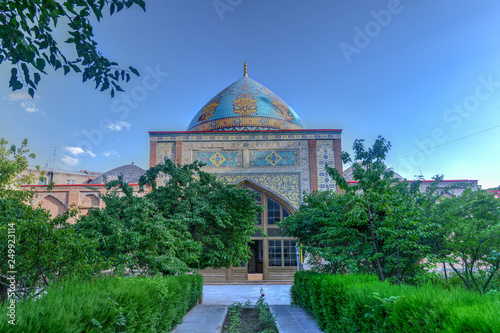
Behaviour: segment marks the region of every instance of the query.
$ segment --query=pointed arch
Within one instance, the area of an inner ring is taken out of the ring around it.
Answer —
[[[58,198],[50,194],[49,194],[38,200],[36,201],[39,205],[39,207],[48,211],[52,217],[55,217],[64,214],[67,210],[67,208],[65,204]]]
[[[287,210],[288,214],[292,214],[296,211],[290,202],[283,197],[283,196],[272,191],[264,187],[249,180],[244,180],[237,185],[239,186],[247,188],[248,188],[256,192],[263,193],[269,198],[270,198],[275,201]]]
[[[82,207],[99,207],[100,203],[99,194],[89,193],[84,195],[83,196],[81,199],[81,203],[80,203]]]

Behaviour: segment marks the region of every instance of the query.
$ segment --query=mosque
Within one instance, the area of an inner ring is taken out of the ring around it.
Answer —
[[[247,67],[245,63],[243,76],[213,97],[195,114],[186,131],[159,131],[149,132],[150,140],[149,167],[164,163],[166,158],[180,164],[188,164],[198,160],[205,164],[204,171],[215,174],[218,179],[247,188],[255,193],[255,200],[265,209],[257,218],[258,231],[251,238],[251,258],[240,266],[217,270],[207,269],[202,271],[206,283],[235,283],[252,280],[281,281],[291,281],[301,262],[296,247],[296,239],[283,235],[276,223],[298,210],[304,194],[316,191],[335,190],[335,185],[325,170],[325,164],[335,168],[343,175],[343,168],[341,158],[341,129],[306,129],[298,114],[281,98],[247,75]],[[138,179],[145,171],[133,164],[113,169],[84,184],[70,183],[57,185],[49,192],[46,185],[38,185],[33,203],[47,209],[54,215],[61,214],[73,204],[79,207],[83,215],[90,208],[104,207],[100,197],[105,191],[102,178],[106,176],[108,180],[114,179],[120,174],[125,175],[129,183],[137,188]],[[459,180],[449,181],[463,189],[469,185],[477,188],[477,181]],[[165,178],[158,178],[158,186],[164,182]],[[346,174],[347,181],[351,173],[348,168]]]
[[[282,235],[276,223],[297,210],[301,203],[304,192],[319,191],[336,188],[325,170],[325,163],[342,173],[341,150],[341,129],[306,129],[297,113],[277,95],[247,75],[246,62],[243,76],[216,95],[195,114],[186,131],[150,132],[150,167],[169,159],[182,164],[188,164],[198,160],[206,164],[203,170],[216,175],[218,179],[248,188],[255,192],[256,201],[266,209],[257,219],[259,231],[253,235],[251,245],[252,256],[248,263],[228,269],[214,270],[209,269],[202,272],[207,282],[233,282],[251,280],[291,280],[297,268],[296,240]]]

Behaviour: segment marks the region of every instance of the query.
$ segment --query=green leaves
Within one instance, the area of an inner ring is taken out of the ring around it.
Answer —
[[[261,208],[254,203],[252,195],[246,190],[216,181],[214,176],[200,171],[202,164],[195,162],[189,165],[177,166],[168,159],[164,164],[149,169],[140,181],[141,186],[148,185],[153,190],[145,196],[134,196],[133,189],[120,179],[106,184],[110,192],[102,198],[107,206],[103,209],[90,211],[87,216],[82,216],[76,226],[79,233],[98,240],[100,253],[107,258],[114,260],[116,269],[123,272],[127,268],[133,270],[142,269],[148,274],[178,274],[208,267],[218,268],[232,265],[248,259],[250,236],[255,230],[255,217]],[[165,181],[163,185],[158,187],[157,183],[160,179]],[[119,196],[117,185],[124,196]]]
[[[82,81],[92,80],[96,82],[96,89],[103,91],[112,88],[111,95],[114,96],[114,91],[123,91],[119,84],[124,81],[128,82],[130,78],[129,71],[138,76],[139,72],[130,66],[127,70],[118,68],[118,64],[102,56],[93,37],[93,28],[90,22],[93,15],[99,22],[103,16],[102,11],[106,6],[110,6],[110,13],[136,5],[145,10],[145,2],[140,0],[113,0],[109,1],[97,0],[82,1],[76,0],[67,0],[62,5],[56,1],[35,0],[31,1],[3,1],[1,7],[0,24],[0,39],[2,43],[0,51],[0,64],[7,60],[12,66],[11,76],[9,84],[13,91],[27,87],[32,98],[41,78],[40,73],[47,73],[43,70],[47,64],[55,70],[63,67],[65,76],[72,70],[77,73],[82,73]],[[53,29],[61,18],[68,20],[67,32],[70,36],[65,42],[74,46],[78,57],[69,61],[59,48],[53,37]],[[19,80],[17,76],[17,70],[23,70],[23,79]],[[122,75],[114,75],[118,69]],[[79,68],[76,64],[80,64],[83,69]],[[107,85],[102,84],[107,80]]]
[[[500,201],[491,194],[484,190],[465,189],[461,195],[443,199],[436,207],[442,237],[438,244],[441,249],[441,255],[444,262],[448,262],[457,275],[461,278],[466,288],[483,293],[487,291],[490,283],[494,276],[498,276],[500,268],[500,258],[497,253],[500,248]]]
[[[48,212],[40,208],[35,208],[23,202],[21,198],[13,196],[0,197],[0,217],[1,215],[0,231],[3,235],[7,235],[9,227],[14,224],[16,242],[15,261],[16,279],[20,282],[16,290],[16,295],[21,298],[25,298],[44,289],[39,288],[66,278],[75,276],[92,277],[103,269],[107,269],[106,263],[100,259],[96,250],[96,243],[74,233],[73,226],[67,223],[67,219],[72,213],[67,213],[52,220]],[[7,254],[8,240],[13,238],[0,237],[0,271],[5,272],[9,271],[9,263]],[[5,275],[0,275],[0,281],[6,284]]]
[[[298,238],[305,251],[325,259],[329,264],[321,267],[337,272],[377,272],[381,281],[388,277],[400,282],[407,280],[419,272],[418,261],[423,259],[428,248],[422,242],[432,231],[419,220],[420,211],[413,191],[409,185],[396,179],[392,170],[387,168],[383,162],[390,148],[390,143],[380,136],[371,148],[365,148],[363,140],[356,140],[353,145],[354,160],[346,153],[342,154],[343,161],[352,161],[354,183],[348,183],[337,170],[326,166],[328,173],[344,193],[336,193],[332,191],[316,192],[306,197],[298,212],[281,223],[281,227],[286,229],[288,234]]]

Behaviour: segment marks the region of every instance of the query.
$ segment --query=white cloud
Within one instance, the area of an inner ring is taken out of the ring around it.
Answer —
[[[82,148],[78,147],[64,147],[63,149],[71,153],[72,155],[77,156],[84,153],[84,150]]]
[[[64,155],[64,157],[60,160],[66,164],[71,167],[78,165],[79,161],[77,158],[74,158],[70,156]]]
[[[125,128],[125,129],[129,129],[131,126],[131,124],[127,122],[119,120],[114,123],[110,123],[107,127],[109,129],[113,131],[119,131]]]
[[[39,111],[39,110],[34,103],[26,102],[21,102],[21,107],[24,108],[27,112],[32,113],[30,112],[35,112]]]
[[[85,150],[80,147],[71,147],[67,146],[69,147],[62,147],[64,148],[62,149],[67,151],[74,156],[78,156],[85,153],[94,158],[96,157],[96,154],[95,154],[89,150]]]
[[[118,153],[114,150],[109,151],[102,154],[106,157],[113,156],[115,156],[120,157]]]
[[[10,101],[16,101],[29,100],[27,101],[33,100],[33,99],[27,92],[17,91],[15,92],[9,93],[8,97],[3,97],[6,99]],[[36,93],[34,96],[34,99],[40,99],[39,98],[39,97]]]
[[[39,96],[35,94],[33,99],[28,93],[24,92],[18,91],[10,93],[7,97],[3,98],[11,102],[18,102],[23,109],[27,112],[31,113],[39,111],[39,110],[36,105],[36,101],[40,98]]]

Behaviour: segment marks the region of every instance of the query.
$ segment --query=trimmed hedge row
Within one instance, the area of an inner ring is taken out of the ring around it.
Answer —
[[[445,290],[439,286],[426,285],[418,287],[402,285],[392,285],[387,282],[381,283],[375,275],[333,275],[310,272],[297,272],[294,277],[294,284],[291,289],[292,303],[301,306],[313,314],[321,328],[326,332],[500,332],[500,293],[481,295],[462,289]]]
[[[197,302],[201,297],[203,285],[203,277],[199,275],[183,275],[185,276],[147,277],[110,277],[100,278],[90,282],[85,282],[74,280],[48,287],[46,294],[39,299],[16,303],[16,326],[9,324],[7,304],[0,307],[0,332],[55,332],[59,333],[104,332],[169,332]]]

